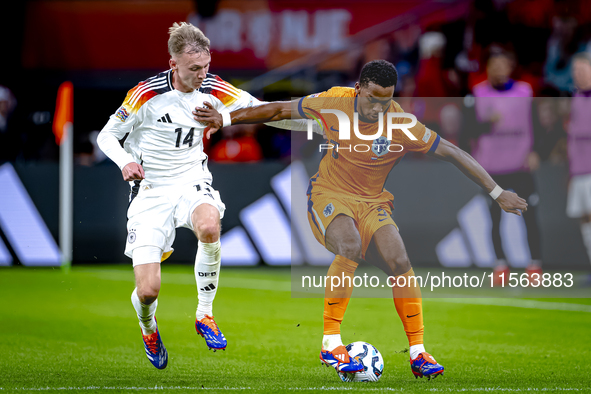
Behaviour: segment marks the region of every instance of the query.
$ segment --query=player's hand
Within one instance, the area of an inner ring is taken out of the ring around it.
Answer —
[[[223,124],[223,120],[221,114],[208,102],[204,102],[204,107],[200,108],[196,107],[194,111],[192,112],[196,121],[209,124],[208,126],[204,131],[207,139],[210,139],[211,135],[221,129]]]
[[[525,212],[527,209],[528,204],[527,204],[526,200],[520,197],[515,193],[505,190],[501,194],[496,200],[497,202],[504,211],[515,214],[521,217],[521,211]]]
[[[143,169],[141,165],[135,162],[131,162],[125,166],[122,170],[122,175],[124,180],[126,181],[141,180],[145,178],[145,174]]]

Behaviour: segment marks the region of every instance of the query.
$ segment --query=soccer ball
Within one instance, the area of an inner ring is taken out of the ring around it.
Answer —
[[[350,357],[359,359],[364,366],[364,370],[359,372],[353,373],[337,372],[343,382],[377,382],[382,375],[384,367],[384,362],[381,353],[372,345],[366,342],[358,341],[345,346],[348,352]]]

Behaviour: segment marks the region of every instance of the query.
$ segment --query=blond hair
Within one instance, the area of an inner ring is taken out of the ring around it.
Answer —
[[[190,23],[182,22],[180,24],[175,22],[169,29],[168,51],[171,56],[179,55],[183,53],[189,53],[189,54],[202,52],[210,54],[210,40],[204,35],[202,31]]]

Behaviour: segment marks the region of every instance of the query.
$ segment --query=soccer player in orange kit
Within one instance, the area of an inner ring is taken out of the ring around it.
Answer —
[[[382,60],[366,63],[354,88],[334,87],[325,92],[308,96],[293,102],[277,102],[221,114],[211,108],[197,109],[193,112],[196,120],[210,122],[210,133],[228,124],[260,123],[284,119],[312,118],[322,124],[330,149],[322,159],[317,173],[311,178],[308,190],[308,219],[317,240],[336,256],[326,276],[352,277],[359,263],[366,261],[376,266],[392,277],[413,277],[414,273],[397,226],[391,217],[393,195],[383,188],[389,173],[407,151],[424,153],[453,164],[469,178],[488,192],[503,210],[519,215],[528,208],[526,201],[514,193],[502,189],[472,157],[418,122],[404,133],[400,130],[394,130],[389,140],[385,126],[378,135],[378,124],[387,125],[389,112],[401,115],[390,115],[396,124],[410,123],[410,119],[403,116],[403,109],[392,99],[397,81],[397,71],[391,63]],[[409,341],[411,370],[416,377],[436,377],[445,370],[425,349],[423,342],[424,331],[421,292],[415,281],[415,286],[392,287],[395,306]],[[332,290],[326,286],[324,304],[324,334],[320,359],[340,372],[353,372],[363,370],[363,364],[349,356],[340,336],[340,328],[352,291],[350,284],[344,281],[343,285]],[[351,132],[349,139],[339,138],[339,121],[335,115],[321,112],[323,108],[342,111],[352,120],[357,116],[358,132]],[[359,133],[365,136],[373,135],[372,141],[358,137]],[[369,143],[371,148],[358,148]]]

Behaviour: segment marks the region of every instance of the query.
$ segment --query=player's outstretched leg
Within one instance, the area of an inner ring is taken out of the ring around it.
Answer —
[[[392,288],[393,298],[396,310],[401,320],[409,342],[411,367],[414,377],[435,377],[443,373],[444,368],[435,361],[425,350],[423,342],[424,330],[422,304],[422,295],[406,252],[405,246],[395,225],[387,225],[380,228],[375,232],[366,257],[368,261],[384,271],[390,278],[390,284]]]
[[[166,349],[164,346],[159,333],[155,317],[158,301],[156,300],[149,304],[145,304],[141,302],[138,296],[136,287],[133,292],[131,297],[132,303],[137,313],[142,334],[146,355],[149,360],[156,368],[161,369],[166,368],[168,360],[168,354]]]
[[[329,278],[333,276],[345,279],[341,286],[333,288],[330,279],[327,281],[327,285],[325,289],[324,310],[324,334],[320,359],[325,365],[334,367],[339,372],[355,372],[363,370],[363,365],[359,360],[351,358],[342,342],[340,334],[340,327],[353,290],[352,281],[355,270],[358,264],[338,254],[330,267],[327,274]]]
[[[221,261],[221,245],[219,239],[215,242],[207,243],[199,241],[195,267],[195,274],[197,285],[199,302],[196,313],[196,321],[195,326],[197,333],[204,338],[209,349],[217,350],[226,348],[227,344],[225,337],[219,328],[214,319],[212,311],[212,305],[217,291]]]
[[[420,288],[414,279],[415,275],[412,267],[407,273],[394,277],[395,283],[393,287],[393,296],[396,309],[401,320],[406,334],[409,341],[410,351],[410,362],[412,372],[416,378],[425,376],[430,379],[436,377],[444,372],[444,367],[437,363],[433,357],[425,351],[423,342],[424,328],[423,322],[422,299]]]
[[[396,282],[393,288],[393,296],[396,309],[403,324],[409,342],[410,350],[410,362],[412,372],[416,378],[425,376],[430,379],[436,377],[444,372],[444,367],[437,363],[433,357],[425,351],[423,340],[424,330],[421,291],[413,277],[416,277],[412,268],[407,273],[394,277]]]

